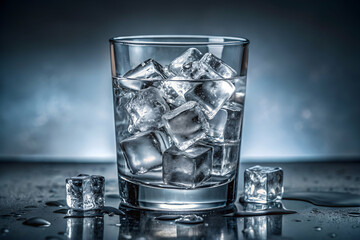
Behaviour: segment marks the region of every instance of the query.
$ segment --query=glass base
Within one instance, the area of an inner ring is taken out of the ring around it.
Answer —
[[[147,210],[170,211],[200,211],[211,210],[219,208],[224,208],[234,203],[235,199],[235,183],[234,179],[226,183],[212,187],[192,189],[178,189],[155,187],[131,182],[119,176],[119,188],[121,203],[123,206]]]

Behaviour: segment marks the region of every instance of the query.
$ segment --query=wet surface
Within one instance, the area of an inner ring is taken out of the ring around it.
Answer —
[[[357,239],[360,234],[360,207],[331,207],[317,206],[309,202],[290,200],[283,200],[282,207],[297,212],[292,214],[278,215],[246,216],[239,214],[246,208],[251,209],[255,206],[247,206],[237,203],[237,213],[229,211],[198,213],[194,216],[185,217],[178,213],[172,214],[168,212],[138,211],[131,209],[118,209],[119,204],[115,164],[73,164],[5,163],[0,165],[0,239],[26,239],[30,236],[35,239],[210,239]],[[335,192],[360,194],[360,163],[299,163],[283,164],[276,164],[284,169],[285,192]],[[82,172],[104,175],[106,179],[106,200],[104,209],[84,214],[72,211],[63,206],[65,195],[65,178],[76,175]],[[33,222],[36,217],[35,226],[38,221],[41,227],[22,224],[27,221]],[[241,164],[242,171],[251,165]],[[272,209],[279,212],[279,208]]]

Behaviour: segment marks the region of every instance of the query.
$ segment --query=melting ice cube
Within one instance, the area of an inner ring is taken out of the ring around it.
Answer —
[[[90,176],[79,176],[66,179],[66,187],[67,201],[67,205],[71,208],[79,210],[86,210],[102,208],[104,205],[105,181],[105,179],[103,176],[94,175]]]
[[[248,202],[255,202],[264,203],[270,201],[281,200],[284,189],[283,191],[283,172],[281,168],[266,167],[258,166],[259,165],[246,169],[244,175],[244,187],[245,193],[244,200]]]
[[[150,131],[146,132],[138,133],[120,142],[120,146],[122,150],[126,160],[131,173],[136,174],[142,174],[154,169],[158,168],[162,166],[162,153],[170,146],[167,135],[165,133],[158,131]]]
[[[203,83],[197,85],[193,88],[188,91],[185,95],[185,99],[188,101],[194,101],[198,103],[202,109],[208,119],[213,119],[218,112],[228,99],[234,94],[235,88],[233,84],[228,81],[223,80],[219,81],[206,81]]]
[[[164,126],[167,132],[176,145],[180,150],[184,150],[191,146],[197,141],[205,137],[208,130],[209,126],[201,110],[196,102],[190,101],[171,111],[170,111],[163,115]]]
[[[138,92],[130,101],[125,107],[130,116],[132,121],[132,125],[130,128],[138,129],[141,131],[147,131],[147,130],[160,128],[162,125],[161,116],[170,109],[166,102],[162,97],[161,92],[157,89],[153,87],[149,87]]]
[[[182,151],[173,146],[167,150],[165,152],[163,156],[163,180],[165,184],[181,186],[188,188],[193,188],[199,185],[210,177],[211,170],[212,166],[212,148],[202,145],[194,145],[194,146],[184,151]]]

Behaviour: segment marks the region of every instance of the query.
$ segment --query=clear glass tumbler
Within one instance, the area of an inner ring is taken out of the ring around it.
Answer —
[[[121,205],[144,209],[175,211],[195,211],[226,207],[235,202],[237,194],[237,180],[241,141],[241,132],[244,109],[249,40],[235,37],[176,35],[178,36],[140,36],[118,37],[110,39],[115,123],[119,188]]]

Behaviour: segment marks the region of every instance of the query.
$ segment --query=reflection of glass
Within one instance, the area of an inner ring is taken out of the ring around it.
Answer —
[[[244,219],[244,227],[243,234],[246,239],[260,239],[260,240],[269,238],[269,237],[274,235],[277,236],[281,235],[282,229],[282,215],[275,215],[271,216],[266,216],[248,217]]]
[[[168,221],[156,220],[154,213],[141,213],[138,219],[120,217],[119,235],[119,239],[186,239],[236,239],[238,235],[238,219],[234,218],[225,218],[221,216],[211,217],[205,218],[205,222],[200,224],[180,224],[173,221]]]
[[[103,238],[104,226],[104,222],[103,218],[99,218],[95,217],[96,218],[68,218],[67,221],[67,228],[66,233],[67,239],[79,239],[88,240],[86,239],[102,240]]]

